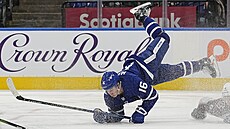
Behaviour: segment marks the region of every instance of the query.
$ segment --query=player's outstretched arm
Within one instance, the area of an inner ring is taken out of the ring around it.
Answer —
[[[158,94],[156,90],[150,85],[144,81],[139,78],[136,78],[132,80],[137,84],[137,87],[134,88],[134,92],[141,100],[142,98],[142,104],[138,106],[133,114],[132,114],[130,122],[138,124],[144,123],[145,116],[147,116],[149,111],[153,108],[158,99]]]
[[[198,107],[193,110],[191,114],[191,115],[194,119],[201,120],[206,118],[207,117],[207,113],[206,109],[207,107],[207,103],[211,100],[213,99],[209,97],[204,97],[202,98],[201,98],[199,102]]]

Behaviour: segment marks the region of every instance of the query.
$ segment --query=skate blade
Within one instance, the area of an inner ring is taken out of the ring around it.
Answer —
[[[151,5],[151,3],[149,2],[142,4],[138,6],[131,9],[130,8],[130,13],[135,14],[138,10],[139,9],[146,6]]]

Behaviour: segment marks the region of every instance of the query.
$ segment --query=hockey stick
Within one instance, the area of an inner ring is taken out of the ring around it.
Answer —
[[[20,125],[18,125],[14,123],[8,121],[0,118],[0,122],[4,123],[17,128],[20,129],[26,129],[26,128]]]
[[[16,98],[17,99],[23,101],[25,101],[35,103],[46,105],[57,107],[69,109],[74,110],[82,111],[92,113],[94,113],[94,110],[87,109],[83,108],[81,108],[70,106],[59,104],[47,102],[38,100],[31,99],[25,98],[18,93],[15,87],[12,79],[11,78],[7,78],[7,83],[8,87],[12,93]],[[117,114],[114,114],[114,117],[129,119],[131,118],[128,116],[121,115]]]

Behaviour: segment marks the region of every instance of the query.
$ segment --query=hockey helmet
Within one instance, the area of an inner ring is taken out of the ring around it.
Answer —
[[[107,90],[111,88],[116,85],[119,80],[119,77],[117,73],[113,71],[107,71],[109,72],[105,72],[102,77],[101,84],[102,88],[105,90]]]

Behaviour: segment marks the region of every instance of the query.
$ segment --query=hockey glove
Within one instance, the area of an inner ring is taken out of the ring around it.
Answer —
[[[144,118],[145,116],[144,115],[139,113],[136,111],[132,114],[132,115],[130,119],[130,121],[131,123],[140,124],[144,123]]]
[[[230,115],[226,116],[226,118],[224,120],[224,122],[230,124]]]
[[[144,123],[144,119],[145,117],[148,113],[149,112],[145,111],[145,109],[140,106],[139,105],[136,109],[136,110],[132,115],[130,121],[130,122],[138,124]]]
[[[123,118],[119,117],[117,114],[113,113],[111,113],[105,112],[98,108],[95,108],[94,111],[93,117],[95,121],[102,124],[105,123],[112,123],[121,121]]]
[[[205,111],[198,108],[195,108],[191,114],[191,115],[194,119],[201,120],[206,118],[207,117],[207,113]]]

